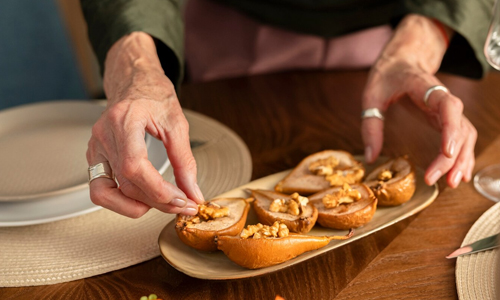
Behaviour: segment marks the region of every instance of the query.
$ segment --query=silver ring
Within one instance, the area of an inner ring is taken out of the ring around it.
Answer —
[[[377,108],[368,108],[370,109],[363,110],[361,114],[361,118],[363,119],[370,118],[377,118],[383,121],[384,121],[385,118],[384,117],[380,110]]]
[[[109,164],[110,163],[106,161],[106,162],[99,163],[88,168],[89,179],[88,183],[90,186],[90,183],[94,180],[98,178],[106,178],[110,179],[114,181],[115,180],[113,174],[112,170]]]
[[[426,106],[429,106],[428,103],[429,98],[432,92],[439,90],[447,93],[450,91],[444,86],[440,85],[437,85],[430,87],[426,92],[423,100]]]

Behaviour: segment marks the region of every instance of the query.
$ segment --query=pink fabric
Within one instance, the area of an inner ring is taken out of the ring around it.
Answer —
[[[192,0],[187,2],[185,9],[185,51],[188,71],[192,81],[206,81],[224,78],[282,71],[294,69],[343,69],[368,68],[373,64],[392,34],[392,29],[388,25],[376,27],[339,37],[327,39],[312,35],[301,34],[262,24],[234,10],[217,3],[207,0]]]

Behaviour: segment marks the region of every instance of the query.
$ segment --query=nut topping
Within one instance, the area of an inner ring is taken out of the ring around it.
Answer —
[[[326,208],[334,208],[339,206],[342,204],[348,204],[353,203],[361,199],[361,193],[357,190],[353,189],[346,183],[344,183],[342,189],[339,190],[332,194],[328,194],[323,197],[322,202]]]
[[[339,160],[333,156],[331,156],[324,159],[320,159],[314,162],[313,162],[309,165],[309,169],[313,174],[326,176],[329,175],[333,174],[334,168],[339,165]]]
[[[312,162],[309,166],[309,170],[316,175],[325,176],[325,179],[330,182],[330,186],[341,186],[345,183],[349,184],[353,184],[360,181],[364,175],[364,171],[360,168],[356,166],[345,168],[339,168],[339,160],[333,156],[330,157]]]
[[[291,199],[275,199],[270,205],[269,210],[272,212],[276,212],[287,213],[296,216],[300,214],[304,211],[304,207],[308,204],[309,201],[307,197],[303,197],[296,193],[291,194]]]
[[[364,171],[361,169],[357,167],[353,167],[353,168],[342,170],[337,170],[332,174],[325,177],[330,183],[330,186],[341,186],[344,184],[353,184],[359,182],[360,180],[364,175]]]
[[[289,235],[289,231],[286,225],[277,221],[271,226],[265,225],[260,223],[253,225],[249,225],[240,233],[240,237],[244,239],[251,238],[257,239],[262,238],[270,238],[285,237]]]
[[[388,181],[393,178],[395,174],[391,170],[385,169],[383,169],[377,176],[377,180],[382,181]]]
[[[206,204],[202,204],[198,206],[198,214],[195,216],[189,219],[185,222],[185,227],[193,224],[197,224],[208,221],[213,220],[224,217],[229,216],[229,207],[222,207],[215,203],[210,202]]]

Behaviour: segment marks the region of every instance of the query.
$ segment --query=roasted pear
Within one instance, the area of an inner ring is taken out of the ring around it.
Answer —
[[[308,198],[300,196],[298,193],[288,195],[272,191],[262,190],[251,190],[254,200],[252,204],[260,223],[267,225],[272,225],[275,221],[279,221],[287,226],[288,229],[292,232],[305,234],[310,231],[315,224],[318,216],[318,210],[309,202]]]
[[[352,184],[360,182],[364,175],[364,168],[360,162],[356,161],[352,155],[345,151],[331,150],[326,150],[311,155],[302,160],[288,175],[275,186],[275,191],[288,194],[296,192],[302,195],[309,195],[334,186],[341,186],[345,183]]]
[[[412,198],[416,188],[416,178],[413,164],[410,162],[407,156],[405,156],[392,159],[378,167],[367,176],[365,182],[373,191],[378,200],[378,205],[383,206],[395,206],[406,202]]]
[[[324,227],[343,230],[351,228],[356,228],[365,224],[371,220],[376,210],[377,204],[377,200],[370,188],[363,184],[355,184],[351,185],[345,184],[341,187],[333,187],[310,196],[309,199],[318,208],[318,223]]]
[[[234,235],[238,235],[244,227],[250,206],[248,202],[243,198],[222,198],[212,200],[200,205],[198,214],[195,216],[177,215],[176,224],[175,229],[180,239],[186,244],[198,250],[205,251],[216,251],[217,247],[215,240],[215,236]]]
[[[260,224],[247,226],[238,236],[223,236],[217,237],[217,248],[223,251],[230,260],[243,267],[250,269],[256,269],[270,266],[282,263],[308,251],[315,250],[324,247],[332,240],[347,239],[353,235],[352,229],[346,236],[312,236],[289,233],[285,224],[276,221],[272,226],[268,226]]]

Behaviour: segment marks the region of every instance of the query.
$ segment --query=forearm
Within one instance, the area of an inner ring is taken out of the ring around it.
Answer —
[[[138,81],[147,80],[150,74],[161,75],[165,74],[159,60],[153,38],[149,34],[142,32],[134,32],[119,39],[110,49],[107,54],[105,62],[104,83],[104,88],[108,99],[112,102],[116,101],[124,97],[123,93],[131,86]]]
[[[443,34],[443,32],[433,20],[427,17],[419,15],[412,14],[405,17],[400,23],[396,29],[393,37],[384,49],[379,60],[378,64],[392,61],[396,59],[402,60],[411,65],[416,66],[423,71],[432,74],[437,72],[447,49],[447,40]],[[449,41],[454,31],[443,24],[443,28]]]

